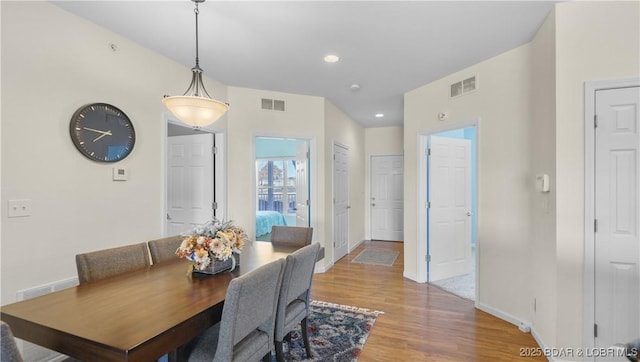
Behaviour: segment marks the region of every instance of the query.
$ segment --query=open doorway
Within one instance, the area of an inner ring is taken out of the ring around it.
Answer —
[[[309,141],[302,139],[259,136],[255,138],[256,200],[256,231],[255,240],[271,241],[271,227],[278,225],[301,226],[310,226],[309,199]]]
[[[425,149],[422,159],[425,165],[424,183],[421,187],[425,196],[426,204],[424,216],[424,237],[426,241],[426,263],[427,281],[457,295],[472,300],[476,300],[477,264],[477,248],[476,231],[477,209],[476,205],[477,145],[477,131],[475,124],[422,136]]]

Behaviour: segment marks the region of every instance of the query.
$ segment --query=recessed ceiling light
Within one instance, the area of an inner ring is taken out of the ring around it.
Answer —
[[[335,55],[331,54],[332,55],[328,55],[323,58],[325,62],[330,63],[334,63],[338,61],[339,61],[339,57]]]
[[[350,87],[351,90],[356,91],[360,89],[362,87],[358,84],[352,84]]]
[[[384,114],[382,113],[378,113],[374,116],[377,118],[381,118],[384,117]]]

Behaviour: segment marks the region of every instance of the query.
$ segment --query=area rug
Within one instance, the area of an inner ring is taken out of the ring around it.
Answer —
[[[346,362],[357,361],[371,329],[378,316],[384,312],[313,300],[310,304],[310,314],[308,318],[309,340],[313,354],[312,358],[307,358],[302,339],[300,326],[291,333],[291,342],[285,344],[285,351],[284,356],[287,361],[303,361],[307,362],[326,361]],[[275,361],[275,352],[272,360]]]
[[[356,256],[351,262],[356,263],[370,264],[388,266],[392,266],[399,254],[399,251],[392,251],[381,249],[370,248],[366,248]]]

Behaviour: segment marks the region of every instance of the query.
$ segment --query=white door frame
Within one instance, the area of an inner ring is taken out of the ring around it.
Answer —
[[[417,179],[418,177],[417,190],[418,199],[417,208],[418,221],[417,223],[418,231],[416,260],[417,264],[417,282],[422,283],[427,282],[427,270],[425,258],[427,254],[426,242],[427,238],[426,218],[427,212],[426,204],[427,202],[427,191],[426,187],[427,181],[427,157],[424,151],[427,147],[427,141],[429,136],[448,131],[465,128],[475,127],[476,131],[476,143],[475,148],[471,151],[476,153],[476,160],[475,175],[476,183],[473,185],[475,198],[472,202],[479,206],[478,200],[480,197],[478,193],[479,176],[480,170],[479,164],[480,156],[480,117],[475,119],[453,122],[443,125],[429,128],[418,132],[418,136]],[[475,279],[476,286],[475,291],[475,303],[477,307],[478,302],[480,273],[479,262],[479,257],[481,253],[481,239],[476,237],[476,241],[475,266],[476,270]],[[476,220],[479,220],[479,208],[476,208]],[[478,235],[477,231],[478,225],[476,221],[475,230],[475,235]]]
[[[640,86],[640,77],[612,79],[607,80],[585,81],[584,96],[585,104],[584,117],[584,156],[585,162],[584,183],[585,191],[584,198],[585,204],[584,223],[585,254],[584,265],[583,328],[583,345],[587,348],[595,348],[595,343],[594,331],[595,319],[595,241],[594,229],[595,211],[595,186],[594,182],[595,172],[595,162],[594,158],[595,146],[595,132],[594,128],[595,108],[595,96],[597,91],[601,90],[634,87]]]
[[[251,136],[252,169],[255,169],[256,142],[256,138],[261,137],[274,138],[297,139],[306,141],[309,145],[309,156],[308,161],[310,194],[309,195],[309,202],[310,226],[314,228],[314,240],[322,240],[323,235],[317,226],[318,224],[318,186],[317,182],[318,176],[318,162],[316,141],[315,136],[304,135],[293,133],[289,133],[254,131]],[[257,184],[256,173],[252,172],[253,205],[252,206],[253,210],[257,210],[256,199],[257,201],[257,188],[254,186]],[[256,215],[254,211],[252,218],[252,222],[251,227],[246,229],[250,234],[255,236]]]
[[[206,132],[214,133],[216,152],[214,156],[215,164],[214,174],[219,176],[214,179],[215,200],[218,204],[216,211],[216,217],[223,220],[227,214],[227,181],[226,176],[219,175],[227,175],[226,168],[226,132],[222,129],[211,126],[201,127]],[[161,136],[162,151],[163,157],[161,168],[162,179],[161,183],[163,192],[160,211],[161,229],[161,235],[166,236],[168,228],[167,224],[168,204],[167,200],[168,196],[168,184],[167,180],[168,174],[168,136],[167,129],[169,123],[181,126],[185,126],[185,124],[178,120],[173,115],[166,113],[162,113],[162,124],[163,124]]]

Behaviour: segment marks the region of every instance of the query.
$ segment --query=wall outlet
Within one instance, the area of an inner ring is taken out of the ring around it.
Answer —
[[[32,209],[32,204],[31,199],[23,199],[19,200],[8,200],[8,218],[21,217],[26,217],[31,215]]]

